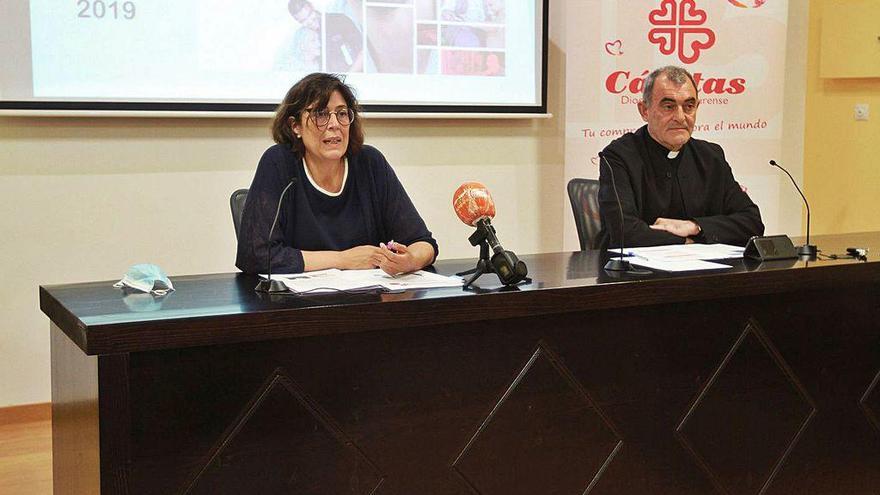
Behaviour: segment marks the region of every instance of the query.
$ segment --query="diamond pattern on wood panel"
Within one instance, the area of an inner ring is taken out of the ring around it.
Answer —
[[[293,493],[302,494],[345,494],[358,495],[374,493],[385,479],[374,463],[342,432],[340,428],[280,367],[274,371],[211,452],[207,461],[185,490],[185,494]]]
[[[743,331],[704,385],[676,429],[676,437],[722,494],[762,494],[766,492],[815,414],[815,403],[776,348],[754,320],[750,320]]]
[[[585,494],[590,492],[623,444],[615,428],[583,386],[577,381],[558,356],[549,350],[543,342],[537,348],[478,427],[452,464],[452,468],[476,495],[509,495],[544,493],[551,484],[555,493]]]
[[[860,405],[872,426],[880,433],[880,405],[880,371],[879,369],[872,382],[868,387],[860,400]]]

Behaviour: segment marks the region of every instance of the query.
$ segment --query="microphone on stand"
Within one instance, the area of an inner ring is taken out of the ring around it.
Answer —
[[[495,215],[495,205],[487,189],[483,184],[476,182],[466,182],[457,189],[453,197],[453,207],[460,220],[467,225],[476,227],[476,231],[469,237],[469,242],[474,246],[480,246],[480,258],[475,268],[456,275],[474,274],[464,285],[468,288],[482,273],[496,273],[504,285],[514,285],[524,280],[529,280],[526,276],[528,272],[526,264],[517,257],[515,253],[504,249],[496,234],[495,228],[491,224],[491,220]],[[490,248],[493,253],[490,259],[489,254]]]
[[[806,207],[807,211],[807,219],[806,240],[805,244],[797,248],[797,252],[798,256],[806,256],[814,258],[817,256],[818,250],[816,245],[810,244],[810,208],[807,200],[805,196],[790,173],[784,168],[776,163],[775,160],[770,160],[769,164],[782,170],[790,179],[792,183],[801,196]]]
[[[624,234],[625,228],[622,207],[615,181],[613,170],[604,153],[599,152],[600,164],[604,163],[610,175],[613,190],[618,208],[620,219],[620,258],[612,258],[605,264],[604,269],[611,272],[620,272],[639,275],[646,275],[651,273],[650,271],[633,268],[630,262],[624,259]]]
[[[272,223],[267,240],[267,280],[260,280],[254,290],[258,292],[272,293],[285,292],[288,290],[282,282],[278,280],[272,280],[271,275],[271,254],[272,244],[271,239],[278,220],[283,199],[288,190],[297,183],[297,178],[293,177],[282,191],[279,197],[275,216]]]

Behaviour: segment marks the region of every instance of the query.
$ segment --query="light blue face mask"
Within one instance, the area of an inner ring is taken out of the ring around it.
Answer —
[[[114,287],[121,288],[125,287],[143,292],[161,296],[174,289],[170,280],[161,268],[156,265],[147,263],[134,265],[130,267],[122,279],[114,285]]]

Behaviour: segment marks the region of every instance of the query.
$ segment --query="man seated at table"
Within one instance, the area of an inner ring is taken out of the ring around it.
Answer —
[[[621,234],[620,214],[610,176],[611,170],[623,210],[623,238],[625,246],[630,247],[700,242],[744,245],[751,236],[763,234],[764,228],[758,208],[736,181],[719,145],[691,137],[699,104],[697,89],[693,77],[683,67],[667,66],[654,71],[646,78],[642,100],[637,106],[646,125],[615,140],[603,150],[600,167],[600,187],[598,195],[602,227],[599,236],[602,247],[619,247]]]

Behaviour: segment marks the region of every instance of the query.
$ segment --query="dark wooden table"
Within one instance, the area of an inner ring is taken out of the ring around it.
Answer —
[[[174,277],[176,291],[163,298],[123,294],[106,282],[40,287],[41,310],[51,318],[54,480],[56,494],[462,494],[861,494],[880,494],[880,261],[880,232],[815,238],[823,253],[843,253],[848,246],[876,248],[868,263],[850,260],[755,263],[730,259],[731,270],[615,279],[601,270],[607,254],[591,251],[524,256],[534,280],[530,285],[500,290],[494,275],[483,276],[478,290],[447,289],[386,293],[268,296],[253,292],[256,279],[239,273]],[[437,271],[448,274],[473,266],[474,259],[438,262]]]

